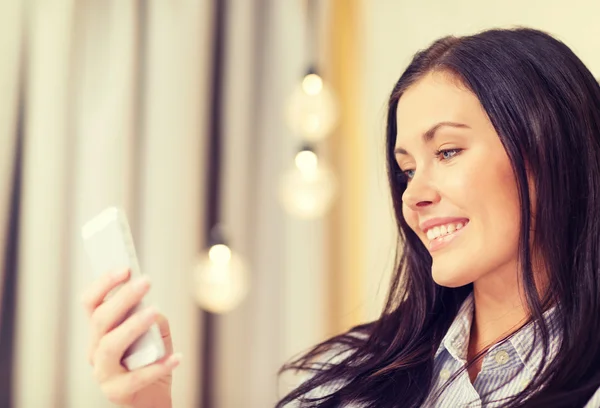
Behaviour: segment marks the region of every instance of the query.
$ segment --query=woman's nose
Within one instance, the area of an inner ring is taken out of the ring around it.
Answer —
[[[408,184],[406,189],[402,197],[403,202],[411,209],[414,211],[439,201],[439,194],[438,192],[425,177],[421,177],[415,174],[412,180]]]

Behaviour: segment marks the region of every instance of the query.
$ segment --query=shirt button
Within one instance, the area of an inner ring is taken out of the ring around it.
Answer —
[[[502,350],[500,350],[495,354],[495,358],[494,356],[496,362],[501,365],[506,363],[509,359],[509,355],[506,351]]]
[[[440,373],[440,378],[443,380],[447,380],[450,376],[450,371],[447,369],[442,369]]]

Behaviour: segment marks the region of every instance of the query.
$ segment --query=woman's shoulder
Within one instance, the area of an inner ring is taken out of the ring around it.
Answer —
[[[344,363],[365,343],[369,336],[365,330],[351,330],[334,338],[337,341],[330,343],[329,347],[315,357],[311,362],[314,369],[303,373],[301,379],[301,384],[308,382],[319,372]],[[316,398],[325,397],[334,393],[348,383],[348,379],[341,378],[337,378],[311,390],[306,396],[310,398]]]

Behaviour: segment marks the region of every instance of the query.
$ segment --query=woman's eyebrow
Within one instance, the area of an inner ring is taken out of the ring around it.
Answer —
[[[460,123],[444,121],[445,122],[440,122],[433,126],[422,135],[423,143],[426,144],[430,143],[435,137],[437,130],[443,127],[466,128],[470,128],[468,125]],[[394,151],[394,155],[405,155],[409,153],[403,148],[401,147],[396,147]]]

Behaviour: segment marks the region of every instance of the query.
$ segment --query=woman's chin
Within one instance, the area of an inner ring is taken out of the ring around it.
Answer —
[[[453,288],[457,288],[468,284],[473,282],[472,278],[463,274],[453,273],[452,271],[442,270],[438,271],[435,267],[432,272],[432,277],[434,281],[439,285],[444,287]]]

